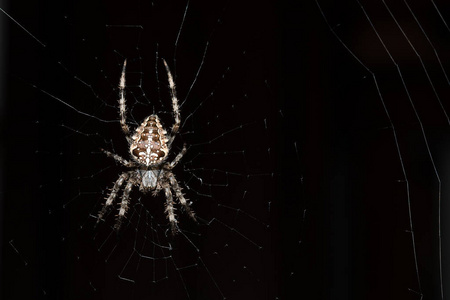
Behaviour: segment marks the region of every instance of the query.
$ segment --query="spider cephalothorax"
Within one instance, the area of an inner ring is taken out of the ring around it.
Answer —
[[[126,122],[125,78],[126,60],[125,60],[122,71],[119,87],[120,93],[119,106],[119,110],[121,118],[120,123],[129,145],[130,155],[134,161],[128,161],[118,155],[102,149],[106,155],[113,158],[120,163],[131,170],[122,173],[116,181],[102,209],[98,215],[98,222],[102,219],[113,203],[121,189],[122,185],[126,182],[115,226],[116,231],[120,228],[129,206],[130,194],[133,186],[139,186],[140,191],[144,193],[152,191],[155,196],[160,190],[164,190],[166,198],[166,207],[165,211],[169,220],[173,234],[177,232],[177,223],[172,192],[175,192],[175,195],[186,212],[192,219],[196,219],[188,204],[174,175],[171,170],[175,167],[186,151],[185,145],[179,154],[170,162],[166,161],[170,152],[171,146],[180,126],[180,116],[174,81],[167,63],[163,60],[167,73],[172,100],[172,104],[175,122],[169,136],[162,125],[157,115],[153,114],[147,117],[130,137],[130,130]]]

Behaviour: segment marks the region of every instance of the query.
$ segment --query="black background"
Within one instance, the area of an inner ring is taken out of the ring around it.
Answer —
[[[232,227],[261,244],[262,250],[251,249],[246,241],[211,224],[209,238],[202,240],[200,256],[228,299],[441,299],[448,273],[448,221],[448,159],[450,128],[445,112],[449,110],[449,84],[441,70],[449,65],[450,32],[431,3],[408,3],[435,48],[431,48],[402,0],[387,3],[420,56],[416,55],[382,2],[362,3],[391,56],[384,49],[357,1],[328,1],[297,3],[286,1],[229,1],[224,3],[190,2],[187,19],[176,54],[177,89],[181,100],[187,94],[203,54],[206,40],[210,43],[200,75],[190,97],[204,100],[213,90],[217,101],[205,105],[184,129],[196,133],[183,135],[174,147],[180,148],[183,141],[190,145],[209,140],[239,125],[256,122],[232,132],[226,142],[192,148],[185,161],[195,160],[195,151],[246,150],[249,156],[245,167],[231,155],[206,157],[199,166],[237,170],[245,174],[274,173],[273,177],[258,176],[253,182],[240,175],[223,190],[212,189],[216,200],[256,216],[270,228],[251,227],[251,222],[233,223]],[[79,230],[80,220],[95,212],[105,188],[113,182],[121,168],[109,168],[111,161],[99,154],[98,147],[111,147],[123,156],[127,149],[117,123],[104,123],[82,115],[41,91],[46,91],[85,112],[105,120],[117,120],[115,83],[121,68],[120,55],[134,58],[138,31],[144,74],[152,76],[157,43],[159,54],[173,64],[174,43],[186,5],[182,2],[101,2],[15,1],[1,7],[46,46],[42,45],[2,13],[2,21],[6,34],[2,47],[6,58],[2,119],[2,299],[186,299],[186,294],[177,277],[182,273],[170,271],[171,279],[155,285],[146,283],[144,271],[136,275],[137,283],[131,284],[118,278],[123,262],[97,263],[104,258],[90,238],[92,231]],[[186,274],[190,299],[221,299],[205,269],[200,268],[199,275]],[[198,214],[228,219],[223,211],[197,204]],[[105,24],[142,24],[143,31],[105,28]],[[227,242],[233,250],[225,250],[217,265],[210,253]],[[199,107],[200,100],[192,100],[183,107],[182,116]],[[450,16],[448,3],[435,1],[444,19]],[[138,121],[149,114],[137,105],[133,114]],[[93,87],[99,98],[76,79],[77,74]],[[129,64],[129,82],[133,83],[133,71],[138,65]],[[219,78],[229,66],[232,70],[223,82]],[[76,203],[68,208],[61,205],[74,198]],[[124,234],[121,245],[134,239]],[[142,88],[152,92],[157,87],[150,84]],[[248,197],[242,202],[242,191],[248,191]],[[432,85],[420,61],[424,61]],[[165,124],[170,124],[170,114],[166,114]],[[181,262],[184,254],[174,253]],[[184,249],[180,241],[171,243]],[[168,111],[164,105],[157,111]],[[439,254],[441,240],[442,261]]]

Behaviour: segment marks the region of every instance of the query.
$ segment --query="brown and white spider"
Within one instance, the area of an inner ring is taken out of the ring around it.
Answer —
[[[136,129],[132,135],[126,121],[125,80],[126,60],[123,65],[119,87],[120,92],[119,107],[121,128],[128,142],[130,154],[133,161],[128,161],[118,155],[102,149],[105,154],[131,170],[122,173],[116,181],[103,207],[98,214],[97,223],[101,221],[111,207],[123,184],[126,183],[121,199],[121,202],[114,229],[119,230],[129,207],[130,195],[133,186],[139,186],[139,190],[144,193],[152,192],[155,197],[160,191],[164,189],[166,199],[165,212],[169,221],[173,235],[178,231],[177,221],[175,212],[172,190],[187,214],[194,220],[196,220],[195,214],[190,208],[172,171],[186,152],[186,145],[172,162],[167,161],[171,147],[180,126],[180,114],[173,77],[165,60],[163,62],[167,73],[175,122],[169,136],[160,123],[159,117],[155,114],[148,116]]]

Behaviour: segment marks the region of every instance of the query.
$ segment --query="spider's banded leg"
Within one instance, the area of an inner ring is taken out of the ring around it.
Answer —
[[[128,173],[122,173],[116,181],[103,207],[99,213],[98,212],[97,224],[102,220],[103,220],[104,215],[107,213],[116,197],[119,191],[121,186],[123,185],[124,181],[128,179],[129,175]]]
[[[116,223],[114,227],[114,230],[118,231],[121,227],[124,218],[127,211],[128,211],[129,205],[130,192],[131,192],[133,185],[133,178],[130,178],[128,181],[123,193],[122,200],[117,218]]]
[[[172,132],[168,143],[169,147],[172,143],[175,137],[175,136],[179,129],[181,120],[180,119],[180,114],[176,92],[174,80],[169,68],[165,60],[163,58],[163,62],[165,66],[168,78],[171,95],[175,122],[172,127]]]
[[[166,202],[165,213],[166,213],[170,223],[171,227],[172,234],[176,234],[178,230],[177,229],[177,223],[176,216],[174,212],[173,199],[172,192],[171,192],[169,187],[165,187],[164,190],[165,190]]]
[[[112,158],[118,162],[126,167],[135,167],[136,165],[136,163],[132,162],[130,162],[126,160],[120,156],[109,151],[105,150],[101,148],[100,150],[104,153],[109,157]]]
[[[127,60],[125,59],[122,70],[119,86],[119,91],[120,89],[119,96],[120,94],[119,104],[120,118],[121,118],[120,122],[122,129],[126,136],[130,135],[129,134],[129,128],[127,124],[126,123],[126,110],[125,89],[125,76],[126,66]]]
[[[182,192],[181,188],[178,183],[173,174],[169,176],[170,184],[176,195],[176,196],[185,210],[186,212],[189,216],[191,218],[195,221],[197,221],[195,215],[195,214],[190,208],[189,204],[187,203],[187,199],[184,198],[184,194]]]
[[[172,169],[176,166],[181,159],[187,151],[186,146],[184,143],[183,148],[181,151],[175,158],[167,167],[167,169],[171,170]]]

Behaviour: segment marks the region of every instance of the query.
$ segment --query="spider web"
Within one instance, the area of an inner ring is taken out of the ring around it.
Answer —
[[[338,298],[373,299],[385,298],[400,299],[448,299],[448,262],[447,223],[448,173],[446,169],[449,132],[448,103],[449,88],[448,71],[448,3],[433,1],[414,2],[406,1],[353,1],[343,4],[335,4],[325,1],[314,1],[324,22],[320,26],[330,32],[325,43],[331,64],[328,90],[324,92],[332,101],[323,106],[329,109],[328,116],[336,127],[328,131],[331,137],[326,145],[331,149],[325,156],[332,161],[324,165],[333,171],[326,178],[330,195],[322,202],[331,207],[324,208],[324,236],[332,236],[325,247],[328,275],[324,285],[336,288],[323,291],[323,298]]]
[[[447,156],[449,144],[449,4],[443,1],[330,1],[320,0],[301,3],[281,2],[151,2],[61,4],[55,2],[2,4],[2,26],[9,35],[5,81],[6,92],[3,116],[3,213],[2,282],[4,299],[68,298],[243,299],[448,299],[448,185]],[[130,62],[127,71],[127,95],[130,126],[135,126],[150,113],[157,113],[167,128],[173,123],[166,75],[160,59],[166,59],[175,75],[183,125],[173,147],[174,156],[186,142],[189,150],[174,172],[201,220],[195,225],[180,209],[177,213],[182,231],[177,237],[168,236],[162,196],[152,197],[132,191],[132,203],[125,226],[118,237],[112,230],[115,211],[97,228],[95,217],[109,189],[123,169],[100,152],[101,147],[127,158],[127,146],[118,122],[117,87],[124,58]]]
[[[10,40],[8,87],[8,109],[13,115],[6,119],[7,130],[21,133],[7,138],[7,155],[15,157],[7,167],[5,199],[5,256],[14,258],[2,274],[12,289],[2,291],[6,298],[96,298],[217,299],[272,298],[278,294],[276,280],[275,266],[278,255],[272,252],[272,238],[277,239],[277,221],[271,221],[277,211],[273,204],[280,200],[279,187],[283,173],[278,164],[281,158],[280,146],[289,156],[293,174],[289,178],[291,194],[300,200],[300,178],[298,153],[294,137],[279,145],[278,126],[285,123],[282,107],[276,101],[274,30],[270,3],[258,4],[257,12],[251,4],[192,2],[135,2],[111,4],[91,3],[63,4],[51,1],[44,3],[13,3],[1,10],[9,24]],[[188,151],[174,171],[199,220],[198,224],[191,221],[178,206],[177,215],[181,232],[175,237],[170,235],[164,211],[165,196],[142,195],[136,188],[132,193],[127,219],[119,235],[113,230],[116,208],[96,227],[97,214],[114,182],[124,169],[102,153],[101,147],[128,159],[127,143],[120,129],[117,103],[120,72],[127,58],[126,93],[129,125],[134,128],[149,114],[157,113],[166,129],[171,127],[173,117],[166,75],[160,59],[165,58],[173,72],[181,108],[182,126],[173,146],[171,160],[186,142]],[[296,227],[292,238],[297,244],[300,230]],[[301,215],[300,202],[294,206]]]

